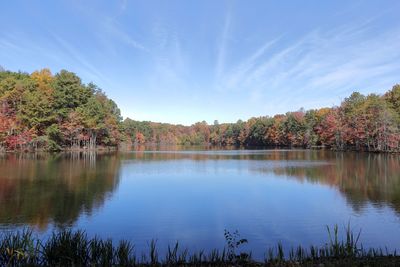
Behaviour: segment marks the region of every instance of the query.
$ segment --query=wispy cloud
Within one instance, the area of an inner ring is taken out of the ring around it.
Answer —
[[[128,0],[121,0],[120,3],[120,9],[122,12],[126,10],[128,6]]]
[[[81,76],[85,78],[86,82],[92,81],[102,85],[103,86],[109,86],[110,83],[106,77],[82,52],[69,42],[52,32],[48,32],[49,36],[44,44],[38,40],[33,41],[25,34],[16,33],[0,36],[0,45],[1,51],[6,51],[9,56],[16,58],[24,58],[25,61],[32,62],[31,67],[34,70],[47,67],[50,65],[75,71]],[[24,71],[28,71],[30,69],[23,69]],[[0,57],[3,55],[0,51]],[[51,70],[56,71],[56,69]]]
[[[122,28],[114,19],[109,18],[105,18],[104,23],[103,25],[105,30],[108,34],[112,35],[120,40],[126,44],[136,49],[146,52],[150,52],[148,48],[144,45],[138,41],[136,40],[129,34],[124,30]]]
[[[333,92],[337,95],[356,89],[360,86],[366,85],[374,79],[373,84],[393,83],[400,72],[400,31],[394,28],[372,34],[368,22],[352,27],[343,27],[328,31],[317,29],[310,32],[299,39],[288,41],[280,37],[267,41],[247,57],[228,69],[219,68],[220,72],[218,76],[217,87],[230,91],[248,91],[250,101],[268,101],[268,96],[273,95],[275,101],[283,105],[314,94],[314,98],[318,99],[318,94],[325,92]],[[223,50],[228,44],[224,43]],[[381,89],[375,87],[375,91]]]
[[[123,13],[127,10],[128,6],[128,0],[120,0],[117,4],[118,12],[114,13],[106,13],[103,11],[95,8],[91,5],[89,9],[88,5],[90,4],[83,2],[79,1],[75,2],[74,8],[82,14],[80,15],[89,21],[96,21],[94,29],[97,33],[98,37],[103,43],[106,46],[111,50],[115,40],[119,41],[142,52],[149,52],[149,49],[137,38],[135,38],[118,22],[121,15]]]
[[[168,27],[165,23],[155,22],[152,31],[153,36],[156,41],[151,53],[153,73],[150,83],[152,88],[156,90],[164,90],[166,86],[172,93],[180,91],[181,92],[190,87],[186,81],[188,68],[184,52],[182,50],[181,38],[174,27]]]
[[[254,68],[257,62],[267,51],[270,48],[280,39],[278,38],[275,39],[271,41],[268,41],[246,59],[245,59],[229,73],[228,77],[226,77],[226,84],[227,88],[236,88],[240,82],[244,80],[246,76],[250,74],[250,73]]]
[[[227,48],[229,37],[231,33],[231,12],[229,9],[226,15],[223,27],[222,34],[217,46],[217,58],[215,70],[215,75],[216,79],[220,79],[225,69],[225,62],[226,58]]]
[[[0,21],[9,26],[7,31],[0,31],[0,62],[5,68],[29,71],[47,66],[55,72],[63,68],[76,72],[86,82],[92,80],[108,91],[125,111],[135,109],[144,113],[165,114],[168,109],[171,119],[185,107],[184,116],[188,122],[204,119],[234,120],[241,117],[271,114],[301,107],[310,108],[335,105],[352,91],[359,90],[363,93],[382,92],[399,81],[400,65],[400,29],[395,10],[399,5],[392,3],[345,3],[317,4],[310,7],[298,4],[298,10],[289,10],[286,5],[261,1],[252,4],[258,8],[250,8],[243,1],[221,1],[217,3],[199,3],[195,5],[173,1],[154,7],[154,3],[120,0],[95,4],[91,2],[74,0],[56,2],[50,5],[36,4],[34,10],[28,6],[24,9],[10,1],[10,11],[22,13],[18,18],[9,12],[0,17]],[[313,12],[318,12],[318,16],[306,17]],[[72,17],[75,22],[66,28]],[[279,14],[286,14],[282,19]]]
[[[64,39],[55,34],[52,34],[52,35],[54,39],[61,48],[67,53],[69,57],[76,61],[77,61],[78,65],[82,66],[90,71],[96,76],[101,76],[101,74],[92,64],[88,62],[82,54],[68,42]]]
[[[0,39],[0,48],[4,50],[18,50],[22,49],[16,44],[9,41],[11,40],[4,39]]]
[[[86,76],[94,81],[101,81],[105,85],[111,84],[107,80],[105,75],[100,72],[89,60],[71,44],[67,41],[56,34],[52,33],[53,39],[57,43],[57,47],[61,48],[57,54],[65,54],[60,57],[62,59],[68,58],[74,61],[75,63],[74,65],[79,67],[80,70],[86,74]]]

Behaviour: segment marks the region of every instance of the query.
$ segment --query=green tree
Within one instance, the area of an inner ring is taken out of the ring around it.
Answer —
[[[64,119],[69,115],[67,114],[76,108],[86,104],[89,99],[93,93],[91,87],[88,88],[83,85],[80,78],[76,74],[65,70],[61,70],[58,74],[55,75],[54,84],[55,106],[58,116],[62,119]]]
[[[398,117],[400,117],[400,84],[397,84],[393,86],[393,87],[390,91],[385,94],[385,99],[388,103],[390,108],[391,107],[396,112]]]

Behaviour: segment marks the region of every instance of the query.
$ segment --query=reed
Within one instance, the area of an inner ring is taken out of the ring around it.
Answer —
[[[42,249],[40,240],[33,238],[32,230],[28,229],[23,229],[25,230],[15,233],[7,232],[0,234],[0,266],[33,265],[38,265],[42,257],[41,253]]]
[[[258,262],[252,259],[251,253],[246,253],[241,250],[241,245],[247,243],[247,239],[242,239],[237,231],[233,232],[225,231],[226,246],[222,250],[214,249],[207,253],[203,250],[191,253],[188,249],[184,248],[177,242],[172,246],[168,246],[165,257],[160,259],[156,240],[151,240],[148,245],[149,250],[138,258],[133,244],[125,240],[115,243],[111,239],[89,238],[85,232],[79,231],[63,230],[59,232],[54,232],[46,241],[33,237],[32,230],[28,229],[12,233],[8,232],[0,234],[0,266],[400,266],[400,258],[395,251],[389,252],[386,248],[364,249],[359,242],[361,231],[354,233],[349,224],[345,227],[344,238],[340,238],[339,229],[336,224],[333,228],[327,227],[328,241],[324,246],[312,246],[308,249],[301,246],[290,249],[287,256],[282,244],[278,243],[276,247],[267,248],[264,262]]]

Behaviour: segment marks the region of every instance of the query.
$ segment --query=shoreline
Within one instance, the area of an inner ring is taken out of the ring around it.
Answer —
[[[400,266],[400,257],[395,250],[391,252],[380,248],[364,248],[359,242],[361,230],[356,234],[350,229],[350,225],[344,228],[344,238],[340,239],[337,224],[332,229],[327,226],[328,238],[325,245],[306,248],[300,245],[285,251],[281,243],[272,247],[266,248],[263,260],[253,258],[252,253],[243,248],[249,241],[245,239],[240,239],[239,233],[225,230],[224,234],[225,240],[225,246],[221,249],[210,249],[191,252],[177,241],[174,245],[168,245],[166,253],[160,255],[156,240],[150,240],[148,250],[139,254],[132,242],[128,240],[122,240],[114,243],[112,239],[103,239],[96,236],[91,238],[82,230],[62,230],[54,233],[45,240],[34,237],[32,229],[26,228],[20,231],[10,232],[4,231],[0,236],[0,265],[9,266],[139,266],[319,266]]]
[[[282,146],[278,147],[274,146],[236,146],[226,145],[222,146],[206,144],[195,145],[173,144],[158,144],[151,143],[147,144],[133,145],[128,148],[124,148],[112,146],[108,147],[104,147],[71,149],[69,148],[52,151],[41,149],[32,150],[28,149],[20,150],[0,150],[0,154],[31,153],[64,153],[68,152],[77,153],[86,153],[109,152],[119,152],[138,151],[142,150],[139,148],[144,148],[148,147],[153,148],[167,147],[184,148],[208,148],[206,150],[212,150],[216,148],[220,149],[237,150],[247,149],[250,150],[259,150],[263,149],[268,150],[307,150],[311,151],[316,150],[339,152],[369,153],[376,154],[400,154],[400,151],[374,151],[351,149],[336,149],[325,146],[301,147],[296,147],[294,146],[290,147]]]

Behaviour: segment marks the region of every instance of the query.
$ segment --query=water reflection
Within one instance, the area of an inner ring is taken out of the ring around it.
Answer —
[[[141,147],[141,150],[126,154],[121,157],[126,160],[142,161],[191,160],[195,161],[218,160],[242,160],[261,161],[261,164],[251,164],[252,171],[264,173],[273,173],[280,176],[284,175],[302,181],[327,185],[338,188],[357,212],[361,212],[363,207],[370,202],[377,207],[387,205],[393,208],[400,214],[400,155],[388,154],[358,153],[348,152],[344,153],[324,150],[315,150],[311,151],[305,150],[206,150],[188,151],[168,148],[157,152],[146,150],[150,148]]]
[[[360,215],[359,223],[372,235],[367,240],[374,244],[399,245],[396,230],[399,225],[393,218],[400,218],[400,155],[353,153],[339,153],[323,150],[225,150],[199,148],[194,150],[170,147],[154,149],[143,147],[139,150],[124,153],[94,154],[87,153],[39,154],[9,154],[0,156],[0,227],[7,228],[23,225],[32,225],[45,230],[50,226],[73,226],[104,237],[127,238],[137,241],[138,247],[146,247],[148,239],[155,238],[169,242],[181,240],[188,245],[194,244],[197,248],[218,247],[224,243],[222,234],[224,228],[234,227],[241,230],[252,242],[255,250],[262,250],[264,246],[282,240],[292,245],[308,245],[326,241],[325,225],[347,222],[354,212]]]
[[[330,153],[322,157],[330,164],[325,164],[318,166],[310,166],[306,168],[295,166],[283,167],[274,169],[273,174],[290,176],[303,181],[328,185],[339,189],[347,199],[348,203],[352,205],[353,209],[358,212],[362,212],[363,208],[370,202],[377,207],[380,207],[388,205],[400,214],[400,158],[398,155],[384,154],[360,153]],[[259,169],[259,171],[264,171],[268,172],[271,170]]]
[[[53,155],[45,154],[4,154],[0,159],[0,223],[16,225],[26,224],[45,229],[50,222],[59,225],[69,225],[76,221],[81,213],[90,213],[103,204],[108,194],[112,193],[118,184],[119,161],[115,156],[107,155],[97,155],[93,153],[66,153]]]

